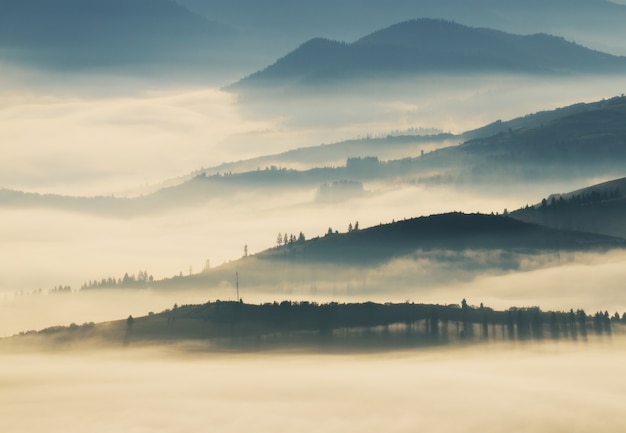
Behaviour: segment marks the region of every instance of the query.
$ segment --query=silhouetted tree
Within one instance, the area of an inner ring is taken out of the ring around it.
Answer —
[[[557,316],[555,312],[551,312],[550,317],[550,333],[552,338],[554,339],[558,339],[559,337],[559,329]]]
[[[581,335],[582,335],[584,339],[587,335],[587,324],[586,326],[587,318],[585,311],[581,309],[577,311],[576,316],[578,323]]]

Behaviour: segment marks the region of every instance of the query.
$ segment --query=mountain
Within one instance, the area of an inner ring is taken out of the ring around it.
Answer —
[[[250,86],[297,84],[318,84],[358,78],[381,77],[393,77],[431,73],[449,73],[496,72],[557,74],[626,72],[626,59],[591,50],[560,38],[544,34],[521,36],[484,28],[473,28],[442,20],[419,19],[400,23],[368,35],[350,44],[318,38],[310,40],[266,68],[245,78],[234,85],[235,89]]]
[[[519,209],[511,213],[511,216],[522,221],[542,224],[552,227],[562,229],[581,230],[589,232],[614,236],[626,237],[626,178],[621,178],[563,194],[554,194],[544,199],[538,204]]]
[[[205,58],[211,51],[216,42],[224,39],[228,32],[226,27],[195,14],[171,0],[1,0],[0,5],[0,58],[46,67],[66,69],[112,66],[128,66],[146,64],[164,65],[176,62],[206,62]]]
[[[175,60],[206,71],[207,64],[202,62],[208,51],[216,60],[208,64],[213,67],[217,64],[230,72],[252,70],[293,49],[297,43],[321,36],[337,40],[352,41],[375,28],[382,28],[412,17],[429,17],[457,21],[471,26],[491,28],[521,34],[543,33],[563,35],[568,39],[596,49],[626,56],[623,41],[626,35],[623,24],[626,20],[626,5],[600,0],[555,0],[535,1],[507,0],[503,1],[479,0],[470,2],[459,0],[396,0],[392,6],[377,0],[321,0],[317,2],[271,0],[263,1],[243,0],[235,2],[223,0],[83,0],[0,0],[0,59],[66,69],[99,65],[107,66],[125,64],[135,65],[139,62],[169,62]],[[215,31],[220,35],[225,28],[227,33],[225,38],[216,38]],[[209,38],[195,34],[206,32],[208,22]],[[164,50],[157,53],[159,44],[163,44]]]
[[[391,4],[376,0],[319,0],[315,2],[271,0],[260,2],[253,0],[242,0],[235,2],[224,0],[178,0],[182,4],[200,14],[227,23],[250,35],[250,43],[257,42],[258,50],[274,56],[293,48],[293,41],[303,41],[322,35],[339,40],[352,41],[374,28],[380,28],[414,17],[426,17],[446,19],[477,27],[486,27],[520,34],[543,33],[564,35],[568,39],[605,51],[626,55],[626,50],[623,44],[626,34],[623,24],[626,20],[626,5],[600,0],[474,0],[470,2],[463,0],[396,0]]]

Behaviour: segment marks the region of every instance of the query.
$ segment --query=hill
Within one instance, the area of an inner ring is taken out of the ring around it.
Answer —
[[[374,77],[379,78],[442,72],[449,73],[498,72],[566,74],[573,73],[599,73],[622,72],[626,70],[626,58],[613,56],[588,49],[560,38],[544,34],[520,36],[485,28],[473,28],[442,20],[419,19],[400,23],[368,35],[350,44],[318,38],[310,40],[266,68],[243,79],[231,88],[238,89],[254,86],[329,83],[349,79]]]
[[[500,132],[492,136],[469,140],[459,146],[436,150],[426,155],[422,163],[434,166],[448,166],[447,171],[456,166],[465,180],[497,181],[516,179],[523,182],[550,179],[580,179],[622,175],[626,156],[626,97],[622,96],[587,104],[582,104],[566,110],[560,116],[558,111],[551,114],[544,113],[518,129],[511,128],[517,122],[512,122],[507,132]]]
[[[83,289],[129,288],[140,289],[149,287],[158,290],[234,287],[235,275],[239,275],[249,295],[262,293],[269,289],[273,292],[282,287],[290,293],[294,290],[312,294],[335,290],[336,286],[358,282],[360,293],[382,293],[396,289],[406,290],[449,283],[460,278],[467,281],[479,275],[496,274],[526,269],[530,266],[551,266],[554,258],[561,254],[576,252],[604,252],[609,250],[626,248],[626,240],[609,236],[556,229],[524,222],[505,216],[477,214],[448,213],[399,221],[363,229],[355,228],[345,233],[329,230],[326,235],[307,240],[303,235],[291,237],[273,248],[191,275],[181,275],[156,281],[129,279],[128,284],[115,278],[107,278],[84,284]],[[396,261],[401,264],[395,267],[389,265]]]
[[[227,28],[191,12],[172,0],[3,0],[0,4],[0,55],[10,60],[47,67],[65,69],[111,66],[128,66],[146,64],[157,64],[163,67],[174,62],[206,62],[204,58],[213,44],[227,34]]]
[[[260,259],[313,261],[318,262],[358,264],[379,263],[410,254],[418,250],[478,250],[483,249],[537,252],[551,250],[581,250],[598,248],[626,246],[626,240],[577,232],[561,231],[519,221],[503,216],[476,214],[449,213],[410,219],[338,235],[330,233],[323,237],[283,248],[276,248],[259,254]]]
[[[555,194],[543,199],[540,203],[533,206],[519,209],[511,213],[511,216],[522,221],[537,223],[556,228],[577,230],[622,237],[626,237],[626,178],[621,178],[612,181],[606,182],[563,194]]]
[[[385,350],[447,344],[492,341],[542,339],[587,339],[589,335],[611,335],[614,327],[620,329],[625,319],[599,312],[590,316],[582,310],[566,312],[544,312],[537,308],[511,308],[502,312],[481,305],[477,307],[469,306],[464,299],[461,304],[441,305],[405,303],[401,304],[371,302],[343,304],[334,303],[324,304],[285,301],[257,305],[240,302],[211,302],[201,305],[186,305],[156,314],[112,322],[47,328],[38,332],[30,331],[0,341],[0,348],[38,349],[45,347],[61,348],[123,346],[138,346],[197,342],[190,348],[199,349],[198,343],[204,344],[203,350],[216,351],[231,350],[236,351],[282,349]]]

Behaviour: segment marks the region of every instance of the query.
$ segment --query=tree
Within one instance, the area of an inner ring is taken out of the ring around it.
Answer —
[[[353,228],[352,223],[349,223],[348,230],[348,232],[352,232],[353,230]]]
[[[247,257],[248,255],[248,247],[247,243],[244,247],[244,257]]]
[[[359,229],[359,223],[357,220],[354,227],[354,231],[358,231]]]
[[[281,246],[283,243],[283,238],[281,233],[279,231],[277,238],[277,246]]]

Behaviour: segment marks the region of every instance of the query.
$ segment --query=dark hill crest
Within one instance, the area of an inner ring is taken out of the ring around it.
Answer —
[[[262,259],[295,259],[309,261],[357,263],[382,262],[398,257],[411,254],[415,251],[444,250],[478,250],[482,249],[537,252],[541,251],[593,249],[598,248],[622,248],[626,246],[626,241],[615,237],[563,230],[557,230],[532,223],[527,223],[503,215],[469,214],[453,212],[448,213],[408,219],[342,234],[333,233],[301,243],[296,243],[268,250],[257,255]]]

